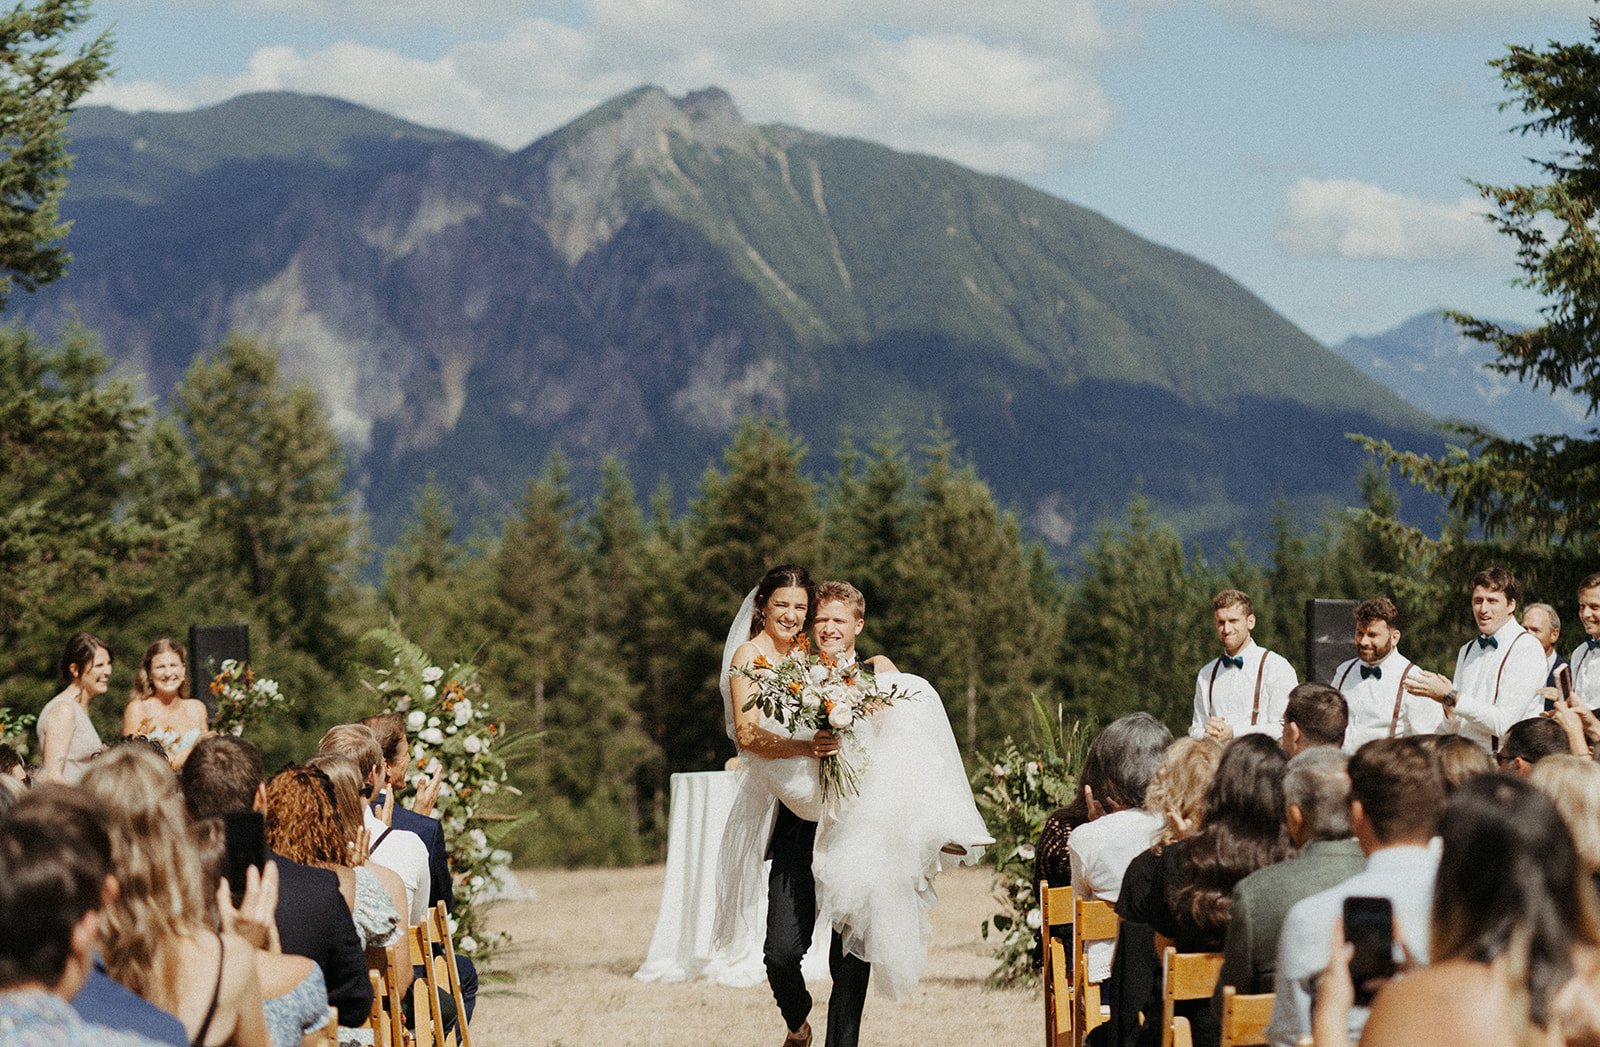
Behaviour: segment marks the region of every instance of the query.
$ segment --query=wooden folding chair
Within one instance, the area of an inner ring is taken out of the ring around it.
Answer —
[[[408,970],[401,972],[398,942],[383,949],[383,974],[384,994],[383,999],[384,1019],[388,1029],[388,1042],[391,1047],[405,1047],[408,1039],[405,1027],[399,987],[412,972]]]
[[[1074,1047],[1081,1047],[1088,1033],[1108,1019],[1102,1009],[1100,984],[1089,982],[1085,949],[1091,943],[1116,940],[1121,923],[1111,903],[1074,896],[1072,988],[1074,1001],[1072,1029]]]
[[[1161,1047],[1193,1047],[1192,1032],[1188,1018],[1175,1016],[1175,1003],[1180,1000],[1210,999],[1213,994],[1224,958],[1221,952],[1193,953],[1180,953],[1168,944],[1162,951],[1163,1008],[1161,1036]]]
[[[472,1047],[465,1002],[461,988],[446,907],[443,901],[438,901],[429,912],[429,931],[431,936],[440,946],[443,955],[435,958],[437,967],[443,967],[457,1013],[455,1033],[459,1047]]]
[[[414,1039],[418,1047],[444,1047],[447,1043],[442,1017],[438,1011],[439,986],[429,927],[431,921],[425,919],[423,923],[411,926],[407,930],[413,963],[422,967],[423,975],[412,983]]]
[[[1073,892],[1071,887],[1050,887],[1047,881],[1039,884],[1040,891],[1043,958],[1042,980],[1044,993],[1045,1047],[1071,1047],[1073,1001],[1070,972],[1064,945],[1051,934],[1053,929],[1072,926],[1074,915]]]
[[[1275,1000],[1275,993],[1253,994],[1239,994],[1233,986],[1224,986],[1222,992],[1220,1047],[1256,1047],[1267,1044],[1266,1028],[1270,1022]]]
[[[388,997],[388,986],[382,972],[369,969],[369,978],[373,992],[373,999],[367,1023],[373,1035],[374,1047],[395,1047],[391,1040],[391,1030],[385,1006],[385,1002]]]

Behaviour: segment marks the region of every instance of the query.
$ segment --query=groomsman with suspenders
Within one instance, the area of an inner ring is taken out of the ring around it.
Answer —
[[[1571,693],[1584,708],[1600,709],[1600,572],[1588,576],[1579,583],[1577,598],[1579,619],[1588,637],[1575,648],[1569,658],[1566,681]],[[1554,687],[1546,688],[1542,695],[1549,701],[1553,701],[1562,696],[1561,680],[1557,679]]]
[[[1445,712],[1437,734],[1459,733],[1494,752],[1499,740],[1514,723],[1537,716],[1544,710],[1541,689],[1548,673],[1542,645],[1514,618],[1520,589],[1512,572],[1494,565],[1477,572],[1472,581],[1471,610],[1479,634],[1460,648],[1453,679],[1421,669],[1409,675],[1405,685],[1407,692],[1437,701]]]
[[[1375,739],[1435,733],[1444,716],[1439,703],[1405,693],[1404,685],[1416,666],[1398,651],[1401,619],[1397,606],[1386,595],[1360,602],[1354,613],[1357,658],[1345,661],[1335,669],[1331,682],[1346,700],[1350,718],[1344,740],[1344,751],[1353,754],[1362,744]]]
[[[1197,677],[1193,718],[1189,734],[1194,738],[1210,737],[1224,743],[1239,734],[1264,733],[1276,738],[1281,734],[1283,716],[1289,693],[1298,682],[1297,673],[1286,659],[1255,644],[1250,634],[1256,622],[1250,597],[1238,590],[1228,589],[1217,594],[1213,602],[1213,619],[1224,653],[1201,668]]]

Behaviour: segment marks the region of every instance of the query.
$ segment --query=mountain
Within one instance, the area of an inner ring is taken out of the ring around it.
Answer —
[[[1468,423],[1519,440],[1538,434],[1582,434],[1590,429],[1581,400],[1564,390],[1554,392],[1490,369],[1497,354],[1486,344],[1467,338],[1441,310],[1416,315],[1393,329],[1368,337],[1352,336],[1334,349],[1366,374],[1413,405],[1449,420]]]
[[[162,396],[192,359],[238,328],[278,343],[288,375],[312,382],[351,453],[353,482],[373,514],[379,539],[392,535],[418,479],[432,470],[468,511],[505,509],[554,444],[565,450],[581,486],[607,450],[621,453],[642,488],[666,476],[683,499],[745,412],[783,415],[825,460],[845,433],[864,440],[891,424],[915,439],[939,418],[1005,501],[1055,544],[1069,548],[1138,489],[1188,534],[1211,542],[1260,531],[1263,514],[1279,496],[1305,515],[1350,498],[1364,456],[1344,435],[1364,431],[1425,451],[1443,447],[1431,419],[1304,334],[1213,266],[1139,238],[1095,213],[1009,180],[866,142],[744,121],[728,95],[712,88],[679,98],[642,86],[516,152],[407,123],[345,102],[286,94],[248,95],[196,113],[156,114],[85,108],[73,118],[71,275],[18,305],[41,327],[74,313],[100,332],[120,366]]]

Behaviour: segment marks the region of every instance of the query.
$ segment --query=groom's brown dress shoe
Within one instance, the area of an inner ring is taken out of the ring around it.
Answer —
[[[806,1021],[799,1030],[787,1034],[782,1047],[809,1047],[812,1042],[812,1033],[810,1025]]]

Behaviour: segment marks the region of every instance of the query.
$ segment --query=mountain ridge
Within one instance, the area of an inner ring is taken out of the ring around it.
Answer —
[[[64,210],[74,221],[72,275],[23,304],[31,321],[46,325],[74,312],[102,333],[118,364],[163,396],[192,358],[237,328],[279,344],[286,374],[316,387],[352,454],[354,486],[386,520],[399,516],[418,477],[432,469],[462,504],[507,507],[549,448],[562,445],[582,479],[613,449],[645,484],[664,474],[685,495],[745,412],[786,416],[813,448],[889,426],[914,434],[941,418],[1003,498],[1054,538],[1071,540],[1141,490],[1203,538],[1221,540],[1253,524],[1280,495],[1306,515],[1351,496],[1362,453],[1343,434],[1367,430],[1430,450],[1441,446],[1429,416],[1377,386],[1208,263],[1135,236],[1101,215],[1005,178],[855,139],[744,121],[727,92],[712,88],[677,98],[647,84],[512,152],[325,99],[262,94],[196,114],[76,115],[78,165]]]

